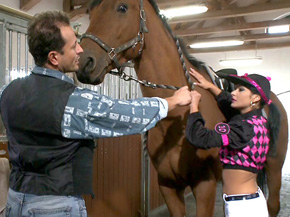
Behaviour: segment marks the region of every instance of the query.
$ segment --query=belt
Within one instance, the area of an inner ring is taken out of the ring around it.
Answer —
[[[259,197],[259,193],[253,193],[255,194],[243,195],[229,196],[225,197],[225,201],[230,201],[243,200],[247,200],[257,198]]]

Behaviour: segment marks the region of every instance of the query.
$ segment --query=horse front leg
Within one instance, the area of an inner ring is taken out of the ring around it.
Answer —
[[[196,217],[213,217],[214,215],[214,211],[216,195],[216,188],[217,184],[216,180],[212,179],[213,180],[202,181],[196,186],[191,188],[196,200]]]
[[[172,217],[184,217],[186,216],[186,212],[184,196],[184,189],[182,190],[178,190],[174,188],[168,187],[161,184],[159,184],[159,188],[163,197],[165,201],[169,211]]]

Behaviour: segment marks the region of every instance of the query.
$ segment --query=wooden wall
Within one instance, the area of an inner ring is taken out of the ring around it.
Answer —
[[[134,135],[132,136],[127,136],[116,138],[101,139],[97,140],[98,147],[95,149],[94,160],[93,183],[93,188],[95,195],[94,199],[87,195],[84,196],[89,217],[138,217],[139,215],[141,204],[141,140],[140,135]],[[4,157],[8,158],[7,142],[0,142],[0,153],[7,152],[3,155],[0,155],[0,157]]]
[[[95,198],[93,199],[89,196],[85,196],[86,204],[89,216],[108,217],[138,217],[141,205],[141,140],[140,135],[134,135],[132,136],[127,136],[116,138],[101,139],[97,140],[98,146],[95,152],[94,157],[93,190],[94,188]]]

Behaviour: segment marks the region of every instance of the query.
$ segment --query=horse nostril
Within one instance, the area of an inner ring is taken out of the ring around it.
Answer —
[[[90,72],[94,71],[94,70],[96,66],[96,61],[94,57],[89,56],[88,58],[87,56],[86,64],[85,62],[84,69],[86,73],[90,73]]]

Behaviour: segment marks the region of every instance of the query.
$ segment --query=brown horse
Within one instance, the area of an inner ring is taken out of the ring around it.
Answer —
[[[185,69],[191,67],[198,69],[207,79],[211,79],[205,71],[206,67],[203,63],[189,56],[177,46],[178,42],[171,32],[167,24],[159,14],[159,10],[153,0],[93,0],[90,7],[90,24],[82,39],[81,45],[85,51],[80,60],[80,70],[77,74],[79,80],[84,83],[97,84],[103,82],[105,75],[115,68],[121,68],[122,64],[133,59],[138,79],[160,84],[167,84],[180,87],[188,84],[189,77]],[[148,151],[154,166],[158,173],[158,181],[162,195],[163,195],[171,215],[175,217],[181,217],[186,216],[184,196],[184,191],[187,186],[191,188],[197,204],[196,217],[212,217],[214,213],[216,183],[221,177],[221,165],[218,159],[218,149],[203,150],[197,149],[189,144],[184,137],[188,112],[188,108],[178,108],[171,112],[166,119],[158,123],[156,127],[149,132]],[[281,184],[281,170],[286,154],[288,139],[288,129],[286,112],[276,96],[272,95],[272,100],[280,108],[282,115],[282,123],[276,157],[268,157],[266,168],[267,168],[269,196],[268,203],[271,216],[277,216],[280,208],[279,195]],[[218,108],[214,97],[207,91],[198,89],[202,96],[202,100],[200,104],[200,110],[206,121],[207,128],[213,128],[216,123],[224,121],[224,117]],[[173,94],[172,90],[140,87],[144,96],[152,96],[167,97]],[[182,63],[183,55],[186,57]]]

